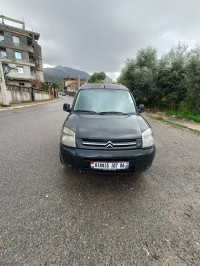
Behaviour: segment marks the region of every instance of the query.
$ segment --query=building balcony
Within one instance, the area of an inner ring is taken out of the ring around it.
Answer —
[[[34,51],[32,46],[28,46],[27,48],[29,53],[32,53],[33,55]]]
[[[7,64],[12,63],[12,60],[8,59],[7,57],[3,57],[3,59],[1,56],[1,59],[2,63],[6,63]]]
[[[35,67],[35,63],[34,62],[30,60],[28,61],[24,61],[20,59],[13,59],[15,60],[11,60],[13,64],[20,65],[28,66],[33,67]]]

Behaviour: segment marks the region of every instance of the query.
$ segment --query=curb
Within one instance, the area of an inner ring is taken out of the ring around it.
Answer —
[[[3,111],[15,109],[19,109],[27,107],[39,106],[40,105],[51,103],[63,100],[62,97],[61,99],[46,101],[48,102],[41,102],[30,104],[16,106],[12,107],[8,107],[0,108],[0,111]]]

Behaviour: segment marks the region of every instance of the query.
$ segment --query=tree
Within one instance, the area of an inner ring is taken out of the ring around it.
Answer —
[[[60,87],[57,83],[53,83],[51,86],[51,88],[59,90],[60,88]]]
[[[136,60],[132,59],[128,59],[126,62],[126,66],[122,69],[120,76],[117,81],[128,87],[133,93],[136,98],[147,98],[151,102],[158,98],[159,98],[158,88],[156,82],[157,78],[158,64],[157,53],[156,49],[149,46],[145,49],[139,50],[137,54]]]
[[[184,64],[182,65],[186,65],[187,61],[188,57],[189,59],[190,54],[188,49],[188,45],[187,45],[183,43],[179,42],[178,45],[172,47],[170,51],[164,56],[166,61],[169,65],[171,65],[175,62],[178,62]]]
[[[197,111],[195,112],[200,113],[200,57],[199,53],[195,54],[197,55],[193,54],[188,62],[186,70],[186,87],[187,89],[186,100],[188,108],[192,111]]]
[[[99,83],[105,80],[106,76],[105,72],[95,72],[90,76],[90,80],[89,78],[88,82],[95,83]]]
[[[4,62],[2,63],[4,78],[5,78],[5,82],[7,83],[9,79],[8,73],[9,74],[11,70],[17,71],[17,68],[15,67],[11,67],[4,63]]]
[[[135,60],[131,59],[127,59],[125,67],[121,70],[121,73],[118,79],[118,83],[120,83],[124,85],[130,89],[132,91],[136,90],[135,89],[135,80],[134,76],[135,70],[137,67]]]
[[[164,57],[160,59],[157,84],[160,90],[161,95],[163,95],[166,99],[167,105],[172,109],[178,109],[180,105],[181,101],[185,100],[187,91],[186,88],[185,83],[186,67],[188,56],[188,46],[180,43],[176,46],[172,48]]]
[[[146,71],[146,83],[145,96],[148,100],[149,102],[153,102],[161,99],[162,98],[162,94],[158,93],[160,92],[157,86],[158,70],[159,61],[157,57],[157,50],[154,48],[150,46],[148,46],[148,47],[144,49],[140,49],[137,54],[137,57],[136,57],[138,68],[139,66],[142,71],[142,69]]]
[[[125,66],[121,71],[118,81],[128,87],[136,98],[142,99],[146,98],[150,104],[155,102],[158,106],[160,102],[163,99],[168,107],[172,109],[178,109],[182,103],[187,105],[190,110],[200,113],[200,46],[195,48],[197,49],[189,50],[187,45],[179,43],[177,46],[172,47],[170,51],[160,59],[158,59],[156,49],[149,46],[145,49],[139,50],[135,59],[128,59]]]
[[[163,71],[159,73],[161,78],[159,84],[160,90],[162,90],[164,95],[166,99],[167,105],[172,109],[178,109],[180,105],[180,102],[184,100],[186,96],[185,79],[185,75],[186,71],[185,67],[180,63],[182,62],[175,62],[170,66],[166,67]]]
[[[43,90],[47,90],[46,91],[50,89],[59,90],[60,88],[58,84],[56,83],[54,83],[51,85],[46,84],[41,82],[40,84],[40,88]]]
[[[41,81],[40,88],[45,91],[49,90],[49,86],[46,84],[42,82]]]
[[[146,67],[151,70],[156,72],[157,68],[157,50],[154,48],[150,46],[148,46],[148,47],[144,49],[140,49],[137,54],[136,61],[137,61],[137,65],[142,68],[142,67]]]

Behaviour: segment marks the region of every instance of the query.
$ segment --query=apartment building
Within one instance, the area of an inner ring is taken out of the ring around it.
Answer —
[[[0,55],[6,79],[6,84],[13,85],[29,87],[36,87],[41,83],[39,82],[44,82],[43,68],[42,59],[41,47],[38,43],[39,38],[41,34],[31,31],[25,29],[25,22],[17,20],[0,15]],[[16,25],[14,26],[9,26],[10,22]]]

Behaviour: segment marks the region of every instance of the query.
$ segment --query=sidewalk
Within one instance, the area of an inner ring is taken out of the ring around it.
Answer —
[[[53,100],[46,100],[39,102],[33,101],[35,102],[29,102],[23,103],[13,104],[9,107],[2,107],[0,104],[0,111],[4,111],[8,110],[17,109],[28,107],[38,106],[40,105],[56,102],[61,100],[64,98],[57,98]]]
[[[175,117],[177,116],[171,116],[164,114],[160,112],[152,113],[154,112],[147,111],[146,114],[148,116],[151,118],[162,121],[168,123],[174,124],[175,126],[179,126],[183,128],[189,129],[194,131],[198,131],[200,134],[200,123],[195,122],[191,120],[189,120],[185,118],[181,118],[179,119]]]

